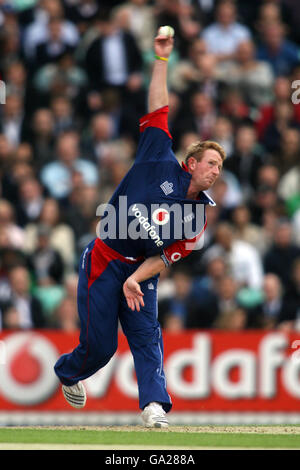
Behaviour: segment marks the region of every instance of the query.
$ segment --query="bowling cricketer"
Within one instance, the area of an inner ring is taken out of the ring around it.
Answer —
[[[216,205],[204,191],[212,186],[220,174],[226,153],[219,144],[210,141],[196,142],[187,148],[185,163],[179,164],[172,150],[172,138],[168,129],[168,98],[167,77],[168,59],[173,48],[173,30],[169,27],[162,27],[154,40],[155,59],[148,94],[148,114],[140,119],[140,138],[134,163],[116,190],[103,212],[98,235],[84,250],[80,260],[78,290],[78,311],[81,323],[80,343],[72,352],[61,356],[55,365],[55,371],[61,382],[64,396],[68,403],[75,408],[82,408],[86,402],[86,393],[82,381],[104,367],[116,352],[119,321],[126,337],[133,356],[139,392],[139,405],[142,412],[142,419],[146,427],[168,427],[167,414],[173,405],[167,391],[163,363],[163,346],[161,330],[157,317],[157,285],[160,272],[168,266],[190,254],[193,249],[199,249],[206,224],[205,205]]]

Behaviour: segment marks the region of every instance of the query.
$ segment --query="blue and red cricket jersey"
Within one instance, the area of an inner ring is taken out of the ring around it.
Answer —
[[[140,230],[141,236],[137,238],[125,237],[103,238],[104,243],[125,256],[136,258],[142,256],[147,257],[159,254],[164,255],[164,259],[172,263],[170,255],[172,251],[171,244],[176,252],[180,252],[182,257],[190,253],[191,249],[185,249],[185,242],[177,243],[183,239],[191,241],[205,229],[205,204],[215,204],[204,192],[200,192],[197,200],[188,200],[186,197],[191,179],[186,167],[179,164],[172,150],[172,138],[168,130],[168,108],[167,106],[148,114],[140,119],[140,127],[141,135],[134,164],[117,188],[109,203],[116,209],[116,234],[120,231],[120,220],[126,211],[127,219],[125,223],[132,224],[135,218]],[[178,211],[174,213],[171,207],[177,207],[182,216],[178,218]],[[147,218],[146,224],[139,224],[139,219],[143,220]],[[152,232],[144,229],[153,226]],[[141,212],[140,207],[146,212],[137,217]],[[127,206],[122,199],[125,195]],[[193,233],[192,237],[183,235]],[[167,221],[159,219],[167,217]]]
[[[140,121],[141,134],[135,162],[116,190],[109,203],[116,213],[114,219],[116,236],[98,237],[87,246],[80,259],[77,304],[81,323],[80,344],[71,353],[62,355],[55,365],[55,371],[61,382],[66,385],[72,385],[91,376],[106,364],[114,354],[117,348],[119,321],[127,338],[133,356],[139,393],[139,405],[141,409],[151,402],[155,401],[161,403],[165,411],[169,411],[172,405],[170,397],[167,392],[165,375],[163,368],[163,344],[161,331],[157,316],[157,291],[158,275],[140,283],[145,305],[139,312],[129,310],[122,289],[125,281],[147,257],[160,254],[166,264],[170,264],[189,254],[205,228],[205,204],[215,204],[205,193],[200,192],[197,200],[187,200],[186,196],[191,178],[185,167],[180,166],[172,150],[172,140],[167,126],[168,107],[164,107],[143,117]],[[120,226],[125,215],[126,227],[133,224],[140,236],[132,237],[120,234],[124,228]],[[193,237],[182,237],[188,224]],[[183,211],[172,212],[172,204]],[[200,213],[200,223],[196,220]]]

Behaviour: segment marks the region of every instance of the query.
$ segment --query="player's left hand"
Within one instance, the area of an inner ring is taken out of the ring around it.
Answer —
[[[124,282],[123,287],[123,292],[127,302],[128,307],[132,310],[134,311],[135,310],[140,311],[140,307],[145,305],[144,304],[143,297],[144,296],[143,292],[142,292],[139,284],[134,278],[130,277]]]

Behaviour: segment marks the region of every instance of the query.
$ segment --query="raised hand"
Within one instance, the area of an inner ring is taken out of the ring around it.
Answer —
[[[173,37],[163,35],[158,33],[154,40],[154,51],[156,55],[167,58],[169,57],[173,49],[174,44],[174,40]]]

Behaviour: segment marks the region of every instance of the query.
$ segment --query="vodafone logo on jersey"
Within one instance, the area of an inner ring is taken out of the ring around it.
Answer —
[[[159,208],[155,210],[154,211],[152,214],[152,219],[155,224],[160,225],[164,225],[168,223],[170,218],[170,214],[169,213],[166,209],[162,208]]]
[[[182,255],[178,252],[174,252],[171,256],[171,258],[172,262],[176,262],[181,259]]]
[[[53,344],[46,337],[34,332],[26,332],[22,333],[16,333],[8,336],[5,340],[6,361],[0,368],[0,393],[4,398],[13,403],[20,405],[35,405],[41,403],[51,396],[58,385],[58,380],[53,371],[53,366],[59,357],[59,353]]]

